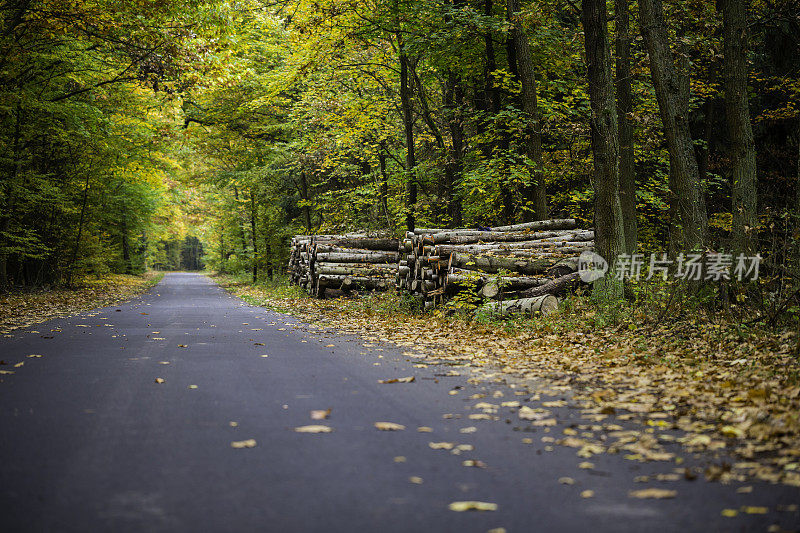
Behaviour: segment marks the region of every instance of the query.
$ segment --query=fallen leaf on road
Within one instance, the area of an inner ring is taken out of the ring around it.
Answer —
[[[753,487],[751,486],[745,486],[737,488],[736,492],[739,493],[752,493],[753,489]]]
[[[744,513],[749,514],[768,514],[768,508],[761,506],[743,506],[739,509]]]
[[[170,364],[170,362],[168,361],[160,361],[159,364],[166,365]]]
[[[562,477],[558,479],[558,482],[562,484],[571,485],[575,484],[575,480],[573,478],[567,477]]]
[[[729,518],[736,517],[738,514],[738,510],[734,509],[724,509],[721,511],[721,515]]]
[[[187,387],[190,389],[196,389],[199,387],[195,384],[192,384]]]
[[[312,420],[323,420],[328,418],[331,413],[332,409],[327,409],[323,410],[313,410],[309,413]]]
[[[257,443],[255,439],[248,439],[241,441],[232,441],[230,445],[233,448],[239,449],[246,448],[251,448],[255,447]]]
[[[269,356],[268,354],[264,354],[259,357],[265,358],[268,358]]]
[[[469,426],[471,427],[467,427],[459,429],[459,432],[465,434],[473,433],[477,431],[477,428],[473,426]]]
[[[590,498],[594,497],[595,493],[593,490],[585,490],[581,492],[580,495],[583,498]]]
[[[257,346],[265,346],[265,344],[260,342],[254,342],[254,345]]]
[[[166,383],[164,382],[166,381],[162,378],[159,377],[155,378],[155,383],[160,384]]]
[[[381,384],[404,383],[410,383],[415,381],[415,376],[408,376],[410,377],[396,378],[381,380],[377,382]]]
[[[15,368],[19,368],[23,366],[24,364],[24,362],[21,362],[17,363],[13,365]]]
[[[329,433],[333,431],[333,428],[323,425],[307,425],[305,426],[295,427],[294,430],[295,432],[304,433]]]
[[[410,482],[416,484],[421,484],[423,483],[423,479],[420,477],[416,476],[412,476],[408,478]]]
[[[324,346],[326,347],[335,347],[335,345],[333,344],[329,344],[329,345]]]
[[[486,463],[483,462],[479,460],[474,460],[470,459],[472,460],[465,460],[462,462],[462,466],[469,467],[485,468],[487,467]]]
[[[31,358],[40,358],[43,356],[39,354],[31,354],[26,357]]]
[[[417,430],[418,432],[429,433],[433,432],[433,429],[430,427],[425,426],[421,426],[417,428]]]
[[[405,429],[405,426],[400,424],[389,422],[375,422],[374,427],[382,431],[400,431]]]
[[[404,456],[395,456],[393,460],[394,460],[395,463],[402,463],[406,462],[406,457]]]
[[[230,421],[229,424],[230,427],[238,427],[238,422],[234,421]]]
[[[178,347],[185,348],[186,348],[189,346],[185,344],[179,344]]]
[[[582,462],[577,466],[582,469],[593,469],[595,465],[593,463],[589,462]]]
[[[438,450],[440,449],[449,450],[453,449],[455,446],[455,444],[451,442],[429,442],[429,446],[431,449]]]
[[[0,374],[3,375],[8,375],[16,373],[14,371],[4,370],[0,370]]]
[[[673,498],[677,495],[677,491],[673,490],[654,488],[629,491],[629,497],[643,499],[662,499]]]
[[[498,505],[494,503],[475,501],[457,501],[449,504],[448,508],[452,511],[463,512],[472,510],[479,511],[495,511],[498,509]]]

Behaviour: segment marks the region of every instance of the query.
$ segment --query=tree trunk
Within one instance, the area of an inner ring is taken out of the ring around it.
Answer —
[[[757,214],[756,210],[757,196],[756,184],[757,174],[754,140],[750,118],[748,94],[747,33],[747,17],[746,12],[749,4],[748,0],[718,0],[718,6],[723,12],[724,53],[723,66],[726,115],[730,142],[732,165],[732,233],[734,254],[742,253],[748,256],[755,254],[757,241]]]
[[[388,176],[386,164],[386,154],[388,150],[385,139],[380,142],[380,148],[378,153],[380,174],[381,178],[380,185],[380,202],[381,208],[386,219],[387,227],[392,227],[388,209]]]
[[[582,13],[588,73],[588,85],[592,111],[591,130],[591,142],[594,161],[594,187],[595,237],[598,253],[609,263],[611,272],[618,256],[626,251],[623,216],[619,193],[619,156],[618,129],[613,80],[611,70],[611,58],[607,27],[608,19],[605,0],[584,0]],[[622,295],[622,284],[611,274],[595,282],[595,293],[602,297],[617,298]]]
[[[682,90],[682,83],[674,64],[661,0],[639,0],[642,33],[649,53],[651,75],[659,108],[670,158],[671,174],[674,181],[670,187],[677,203],[681,223],[682,249],[700,248],[704,245],[707,235],[707,215],[694,148],[689,128],[688,106]]]
[[[251,236],[253,251],[252,263],[253,267],[252,278],[253,283],[257,282],[258,278],[259,260],[258,254],[256,216],[256,209],[255,195],[251,188],[250,197],[251,210],[250,214]]]
[[[304,169],[301,173],[301,190],[302,200],[304,201],[303,212],[304,217],[305,221],[305,230],[307,233],[311,233],[311,216],[310,205],[308,205],[310,200],[309,195],[307,175]]]
[[[447,118],[451,141],[450,156],[447,164],[449,168],[446,198],[448,215],[454,228],[462,225],[462,206],[457,190],[457,185],[462,178],[463,170],[464,142],[463,119],[462,113],[463,109],[463,92],[461,86],[461,78],[451,71],[448,76],[447,86],[445,90],[445,107],[449,113]]]
[[[411,101],[411,93],[409,85],[409,61],[405,49],[402,34],[398,31],[396,35],[398,44],[400,69],[400,95],[406,143],[406,172],[407,176],[406,193],[407,212],[406,219],[407,231],[413,231],[416,223],[415,208],[417,201],[417,185],[415,173],[416,162]]]
[[[616,45],[616,74],[617,108],[619,135],[619,163],[620,201],[622,210],[626,250],[630,254],[634,253],[637,247],[638,235],[636,203],[635,165],[634,154],[633,123],[630,116],[633,110],[631,71],[630,63],[631,59],[631,40],[629,20],[629,0],[615,0],[616,28],[617,32]]]
[[[533,209],[523,211],[525,221],[547,219],[547,201],[543,170],[543,156],[540,119],[538,107],[536,81],[528,36],[520,21],[515,21],[516,15],[520,10],[520,0],[507,0],[507,13],[508,19],[513,25],[511,30],[517,65],[517,69],[522,89],[521,97],[522,111],[526,118],[525,139],[525,155],[533,162],[532,183],[521,190],[523,202],[528,202],[532,204]]]

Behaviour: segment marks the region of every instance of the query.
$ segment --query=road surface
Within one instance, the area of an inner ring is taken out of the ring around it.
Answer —
[[[485,532],[499,527],[511,532],[590,531],[765,531],[774,523],[786,530],[798,530],[800,515],[789,506],[800,502],[798,489],[752,482],[752,493],[737,493],[742,484],[723,485],[702,480],[636,484],[636,476],[672,472],[675,464],[631,462],[616,454],[591,457],[595,469],[579,469],[575,449],[549,445],[540,438],[560,435],[564,426],[526,432],[511,408],[500,407],[497,420],[469,420],[472,394],[485,393],[489,402],[527,399],[506,383],[469,383],[469,375],[444,366],[417,369],[401,348],[374,345],[302,324],[292,317],[244,304],[199,274],[174,273],[140,299],[67,319],[53,320],[0,339],[0,370],[14,373],[0,375],[0,532],[54,531],[333,532]],[[641,500],[628,497],[628,491],[651,486],[678,490],[675,499]],[[497,511],[454,512],[447,508],[452,501],[495,502]],[[721,511],[744,506],[768,506],[767,515],[722,516]],[[577,409],[556,409],[561,424],[584,424]],[[334,430],[324,434],[296,433],[294,427],[323,423]],[[459,453],[429,447],[432,441],[472,445]],[[377,431],[374,422],[402,423],[405,431]],[[379,384],[377,380],[415,375],[414,383]],[[328,420],[311,420],[309,411],[332,409]],[[232,448],[231,443],[255,439],[253,448]],[[485,468],[462,466],[469,458],[481,461]],[[420,425],[432,428],[430,434],[416,430]],[[580,497],[585,490],[595,491],[592,498]],[[558,481],[569,476],[574,485]]]

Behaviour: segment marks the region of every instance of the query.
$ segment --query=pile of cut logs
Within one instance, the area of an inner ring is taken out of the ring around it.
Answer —
[[[577,270],[578,255],[594,248],[594,231],[578,229],[574,219],[555,219],[486,229],[428,229],[420,228],[408,233],[400,245],[401,256],[398,266],[397,287],[423,300],[426,309],[440,304],[462,289],[469,288],[477,290],[480,296],[488,300],[499,300],[486,306],[503,314],[518,312],[550,311],[557,302],[554,296],[561,295],[581,282]]]
[[[383,290],[394,288],[399,258],[398,250],[399,240],[382,235],[361,233],[351,233],[340,235],[299,235],[292,238],[288,270],[291,283],[298,285],[316,297],[323,298],[328,291]]]
[[[392,288],[407,292],[420,299],[426,309],[438,306],[460,291],[467,289],[474,290],[486,301],[484,308],[501,314],[547,312],[557,308],[557,298],[582,283],[577,271],[579,254],[594,249],[594,231],[578,228],[574,219],[554,219],[492,228],[472,229],[442,229],[418,228],[400,240],[377,234],[353,233],[338,235],[297,235],[292,239],[288,270],[291,282],[319,298],[353,290],[384,290]]]

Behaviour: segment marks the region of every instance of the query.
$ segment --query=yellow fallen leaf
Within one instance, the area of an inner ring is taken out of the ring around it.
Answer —
[[[240,441],[232,441],[230,445],[233,448],[239,449],[246,448],[251,448],[255,447],[257,443],[255,439],[248,439]]]
[[[558,482],[562,484],[571,485],[575,484],[575,480],[573,478],[567,477],[562,477],[558,479]]]
[[[423,483],[423,479],[421,477],[417,476],[413,476],[409,477],[409,479],[410,482],[416,484],[421,484]]]
[[[579,468],[584,469],[592,469],[596,466],[593,463],[586,461],[584,462],[579,463]]]
[[[159,377],[155,378],[155,383],[160,384],[166,383],[164,382],[166,381],[162,378]]]
[[[333,344],[329,344],[329,345],[324,346],[326,347],[335,347],[335,345]]]
[[[744,513],[749,514],[768,514],[768,508],[761,506],[743,506],[739,509]]]
[[[417,430],[418,432],[429,433],[433,432],[433,429],[430,427],[425,426],[421,426],[417,428]]]
[[[677,495],[677,491],[673,490],[654,488],[649,488],[647,489],[635,490],[629,492],[629,497],[643,499],[662,499],[673,498]]]
[[[594,497],[595,493],[593,490],[585,490],[581,492],[580,495],[583,498],[590,498]]]
[[[186,348],[189,346],[185,344],[179,344],[178,347],[185,348]]]
[[[498,509],[498,505],[494,503],[475,501],[457,501],[450,503],[448,507],[451,511],[462,512],[473,510],[478,511],[495,511]]]
[[[170,362],[168,361],[160,361],[159,364],[166,365],[170,364]]]
[[[4,370],[0,370],[0,375],[8,375],[16,373],[14,371]]]
[[[736,492],[739,493],[752,493],[753,491],[753,487],[751,486],[744,486],[737,488]]]
[[[199,387],[195,384],[192,384],[187,387],[190,389],[196,389]]]
[[[506,529],[502,527],[497,527],[499,528],[494,528],[487,531],[487,533],[507,533],[507,531]]]
[[[263,358],[268,358],[269,356],[268,354],[264,354],[259,357]]]
[[[462,466],[469,467],[486,468],[487,466],[485,463],[479,460],[466,460],[462,462]]]
[[[736,517],[738,514],[738,510],[734,509],[724,509],[721,511],[721,515],[727,517],[731,517],[729,518]]]
[[[230,421],[229,424],[230,427],[238,427],[238,422],[234,421]]]
[[[294,430],[295,432],[304,433],[329,433],[333,431],[331,427],[323,425],[307,425],[305,426],[295,427]]]
[[[410,383],[415,381],[415,376],[411,376],[407,377],[386,379],[384,380],[380,380],[377,382],[381,384],[404,383]]]
[[[431,449],[438,450],[440,449],[449,450],[453,449],[455,446],[455,444],[451,442],[429,442],[429,446]]]
[[[395,463],[402,463],[406,462],[406,457],[404,456],[395,456],[393,460],[394,460]]]
[[[43,356],[40,354],[31,354],[26,357],[30,358],[40,358]]]
[[[471,427],[467,427],[459,429],[459,432],[465,434],[473,433],[477,431],[477,428],[473,426],[469,426]]]
[[[17,363],[13,365],[15,368],[19,368],[23,366],[24,364],[24,362],[21,362]]]
[[[382,431],[400,431],[405,429],[405,426],[400,424],[389,422],[375,422],[374,425],[375,428]]]
[[[326,409],[324,410],[312,410],[310,413],[310,418],[314,420],[323,420],[328,418],[331,413],[332,409]]]

